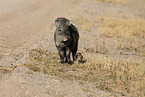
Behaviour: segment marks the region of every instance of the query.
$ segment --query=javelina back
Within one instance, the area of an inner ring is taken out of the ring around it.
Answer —
[[[73,61],[75,61],[76,54],[78,47],[79,34],[78,31],[74,25],[70,23],[70,21],[68,19],[64,18],[60,17],[62,18],[57,18],[55,21],[56,28],[54,36],[54,39],[55,45],[59,53],[60,57],[60,61],[61,63],[68,62],[70,65],[72,62],[70,58],[70,54],[72,53]]]

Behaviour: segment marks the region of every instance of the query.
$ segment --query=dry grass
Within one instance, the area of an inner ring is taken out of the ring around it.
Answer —
[[[144,80],[145,80],[144,76],[145,72],[145,69],[142,67],[144,67],[143,63],[139,63],[132,60],[134,59],[130,59],[126,61],[118,59],[114,59],[108,58],[105,57],[104,59],[100,58],[101,59],[97,59],[97,65],[99,66],[97,66],[100,70],[102,74],[101,74],[104,79],[101,81],[100,82],[101,84],[104,80],[103,86],[106,86],[101,88],[105,89],[103,88],[108,89],[111,91],[120,90],[120,91],[124,91],[128,93],[134,94],[134,91],[138,96],[145,95],[143,94],[144,88],[143,84],[145,84]],[[96,59],[93,60],[96,62]]]
[[[101,20],[103,28],[102,30],[103,32],[103,36],[108,37],[122,37],[126,38],[134,36],[141,38],[145,38],[145,21],[144,19],[130,18],[125,18],[127,19],[121,18],[102,18]]]
[[[85,1],[86,0],[73,0],[74,5],[75,4],[79,4]]]
[[[47,50],[41,49],[32,49],[28,55],[30,60],[30,62],[22,65],[29,67],[31,70],[35,71],[40,72],[51,75],[56,76],[63,77],[61,78],[72,80],[78,80],[81,82],[89,81],[90,82],[96,83],[96,88],[98,88],[102,90],[106,90],[111,92],[120,94],[128,96],[127,95],[129,94],[137,96],[144,96],[144,92],[145,90],[144,86],[145,82],[145,69],[143,63],[141,63],[134,61],[131,59],[129,59],[125,61],[117,59],[113,59],[105,57],[98,57],[88,58],[86,63],[82,64],[74,63],[73,65],[63,64],[58,63],[58,59],[59,60],[56,54]]]
[[[122,3],[122,4],[127,2],[125,1],[127,0],[97,0],[103,2],[116,3]]]
[[[145,0],[140,0],[143,1],[145,2]]]
[[[3,74],[9,74],[7,73],[11,74],[12,72],[17,66],[13,66],[12,63],[10,67],[5,67],[0,69],[0,73]]]
[[[114,3],[121,3],[122,4],[126,3],[126,0],[94,0],[97,1],[103,2]],[[74,0],[73,3],[78,4],[83,2],[87,0]]]
[[[144,19],[132,18],[99,18],[100,28],[103,33],[102,34],[103,37],[112,38],[116,41],[116,44],[117,48],[122,49],[128,50],[141,52],[143,53],[145,49],[144,38],[145,40],[145,21]]]
[[[89,18],[85,17],[87,15],[83,14],[78,15],[79,17],[75,19],[74,20],[77,25],[81,25],[82,30],[87,31],[89,31],[91,28],[96,26],[96,22],[88,19]]]

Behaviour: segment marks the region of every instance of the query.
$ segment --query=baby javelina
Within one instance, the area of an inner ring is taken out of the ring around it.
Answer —
[[[77,59],[78,63],[85,63],[86,61],[83,56],[79,51],[76,56],[76,61]]]

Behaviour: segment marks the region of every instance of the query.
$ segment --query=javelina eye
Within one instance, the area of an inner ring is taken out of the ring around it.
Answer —
[[[61,30],[59,30],[58,33],[61,33]]]
[[[69,34],[69,31],[67,29],[66,33]]]

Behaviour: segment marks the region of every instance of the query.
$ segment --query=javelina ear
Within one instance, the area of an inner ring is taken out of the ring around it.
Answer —
[[[69,27],[70,25],[70,21],[68,19],[67,22],[66,22]]]
[[[55,20],[55,24],[57,27],[58,23],[58,20],[59,19]]]

